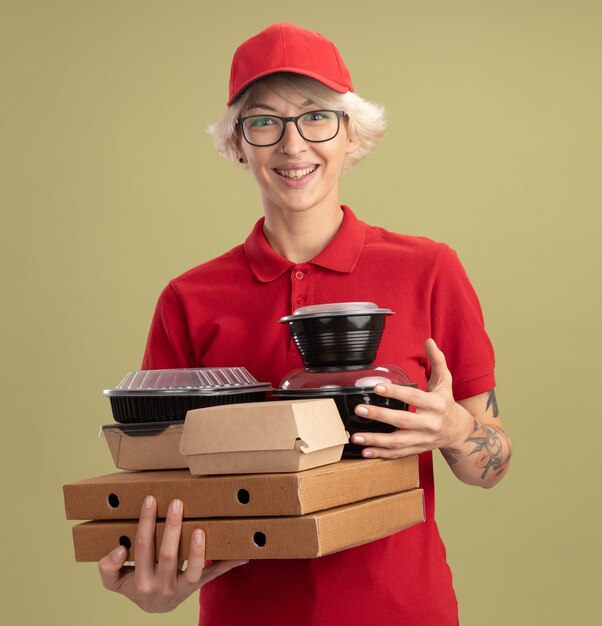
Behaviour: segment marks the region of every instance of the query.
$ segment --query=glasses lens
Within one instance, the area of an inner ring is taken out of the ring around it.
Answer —
[[[279,140],[282,130],[283,121],[277,117],[267,116],[251,116],[244,120],[243,125],[243,131],[246,139],[252,144],[260,146],[263,145],[269,145],[275,143]]]
[[[321,110],[319,111],[312,111],[299,118],[298,127],[303,137],[310,141],[326,141],[331,139],[336,136],[339,128],[339,117],[335,111]]]

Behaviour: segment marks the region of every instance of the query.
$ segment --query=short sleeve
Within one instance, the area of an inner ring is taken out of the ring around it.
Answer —
[[[483,393],[495,387],[494,367],[495,361],[493,347],[485,329],[482,311],[477,295],[455,251],[446,246],[433,285],[431,297],[431,322],[432,336],[445,354],[448,366],[452,374],[454,398],[460,400]]]
[[[175,287],[170,282],[159,297],[151,324],[142,365],[142,369],[165,369],[193,367],[193,352],[185,312]]]

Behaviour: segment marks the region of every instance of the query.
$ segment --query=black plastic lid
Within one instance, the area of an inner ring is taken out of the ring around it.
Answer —
[[[394,384],[407,386],[411,384],[409,377],[402,369],[394,365],[384,365],[372,364],[365,366],[297,369],[289,372],[279,385],[278,395],[292,393],[306,395],[329,395],[346,394],[361,391],[372,391],[377,384]]]
[[[127,423],[118,423],[105,425],[101,426],[101,430],[99,436],[103,435],[106,431],[119,431],[128,436],[150,436],[159,434],[168,428],[177,427],[183,428],[184,420],[164,422],[149,422]]]
[[[311,305],[299,308],[294,311],[292,315],[286,316],[279,320],[280,324],[301,319],[314,319],[326,317],[347,316],[382,314],[389,315],[393,314],[393,310],[379,308],[375,303],[369,302],[341,302],[337,303],[332,303],[316,305]]]
[[[103,390],[104,397],[117,397],[179,395],[185,396],[238,394],[259,391],[267,391],[271,389],[271,384],[258,382],[244,367],[227,367],[223,368],[191,368],[156,370],[142,370],[129,372],[116,388]]]

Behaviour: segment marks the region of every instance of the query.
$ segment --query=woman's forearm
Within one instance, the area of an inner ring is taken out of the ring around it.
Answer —
[[[496,424],[489,421],[480,421],[460,404],[456,404],[458,419],[462,420],[465,424],[455,445],[440,449],[443,455],[455,475],[462,481],[468,484],[489,488],[497,484],[508,471],[512,450],[512,442],[501,424]]]
[[[367,432],[357,433],[352,436],[352,442],[365,446],[362,455],[367,458],[397,458],[440,448],[455,475],[464,483],[486,487],[492,487],[500,481],[507,471],[511,455],[512,444],[500,418],[494,389],[458,401],[454,400],[452,378],[442,352],[431,338],[425,342],[425,351],[432,368],[426,391],[408,386],[377,384],[374,389],[377,394],[394,399],[414,407],[415,412],[361,404],[355,407],[355,413],[361,417],[380,421],[396,427],[395,431],[387,433]]]

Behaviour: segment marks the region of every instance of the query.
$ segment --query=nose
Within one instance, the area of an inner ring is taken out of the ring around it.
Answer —
[[[307,146],[306,142],[301,135],[293,121],[285,122],[284,134],[280,141],[280,151],[284,154],[291,155],[289,156],[300,154],[304,152]]]

